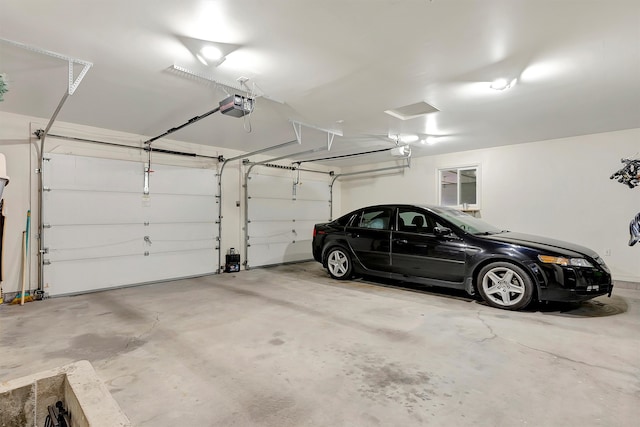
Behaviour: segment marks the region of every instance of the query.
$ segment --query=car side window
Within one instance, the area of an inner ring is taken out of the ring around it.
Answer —
[[[391,216],[391,210],[386,208],[375,208],[362,211],[355,219],[352,223],[352,226],[362,228],[387,230],[389,227]]]
[[[398,215],[398,231],[425,234],[434,234],[434,227],[438,226],[442,227],[431,216],[424,213],[424,212],[409,208],[400,208]]]

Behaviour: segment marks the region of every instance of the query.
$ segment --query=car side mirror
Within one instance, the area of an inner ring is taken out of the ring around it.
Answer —
[[[450,228],[444,227],[434,227],[434,233],[437,237],[441,237],[448,236],[452,235],[452,231]]]

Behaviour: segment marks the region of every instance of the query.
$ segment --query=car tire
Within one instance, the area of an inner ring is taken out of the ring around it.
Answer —
[[[519,310],[524,308],[530,304],[533,298],[534,292],[534,285],[532,280],[528,273],[522,268],[514,264],[506,262],[493,262],[482,268],[478,274],[477,287],[479,293],[485,302],[492,307],[509,310]]]
[[[338,280],[346,280],[351,277],[353,272],[352,261],[346,250],[341,247],[332,247],[327,254],[327,269],[331,277]]]

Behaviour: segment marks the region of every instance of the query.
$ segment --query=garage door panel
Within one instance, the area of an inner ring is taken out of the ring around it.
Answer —
[[[142,255],[144,251],[144,231],[142,225],[99,225],[97,226],[53,226],[47,232],[47,241],[56,242],[55,246],[49,248],[48,258],[51,262],[77,260],[91,258],[135,255]]]
[[[45,291],[53,295],[62,295],[88,292],[116,287],[127,286],[158,281],[167,280],[164,266],[170,265],[176,277],[187,277],[207,274],[216,269],[217,255],[214,250],[201,250],[197,251],[186,251],[182,253],[152,254],[145,256],[141,254],[136,255],[110,258],[88,259],[72,262],[58,261],[55,268],[47,271],[44,285]],[[68,278],[80,278],[71,280]]]
[[[45,208],[44,212],[46,223],[53,224],[63,224],[67,225],[135,223],[142,224],[145,220],[146,209],[143,205],[144,201],[141,193],[102,192],[90,191],[62,190],[55,188],[44,194],[43,201]]]
[[[119,162],[108,159],[52,154],[48,154],[49,161],[44,164],[48,172],[43,176],[45,187],[64,189],[100,191],[128,192],[139,193],[144,179],[144,167],[141,163],[127,162]]]
[[[248,184],[249,197],[263,197],[276,198],[291,199],[293,195],[293,177],[262,175],[251,175]]]
[[[135,162],[55,154],[51,154],[43,176],[50,190],[44,193],[44,242],[48,252],[45,256],[44,279],[46,290],[52,295],[75,293],[140,283],[213,273],[217,272],[217,228],[215,221],[217,214],[215,170],[158,165],[150,184],[150,194],[142,195],[143,179],[143,164]]]
[[[147,246],[146,250],[153,254],[169,252],[173,251],[176,252],[211,249],[216,246],[216,240],[217,230],[212,223],[204,227],[198,223],[192,223],[190,224],[152,224],[147,229],[149,238],[149,242],[145,242]]]
[[[251,212],[251,221],[260,220],[264,221],[269,220],[294,220],[307,219],[311,216],[318,222],[326,221],[329,215],[329,205],[327,201],[303,200],[283,200],[267,198],[253,198],[249,200]]]
[[[52,295],[61,295],[86,292],[113,287],[145,282],[146,273],[140,267],[144,257],[141,252],[140,254],[115,258],[97,258],[78,260],[71,262],[59,261],[45,268],[44,285],[44,290]]]
[[[213,196],[172,195],[166,194],[157,194],[153,193],[147,202],[146,211],[143,207],[143,214],[148,221],[155,222],[162,222],[170,218],[175,221],[204,222],[210,222],[217,218],[217,204]]]
[[[279,264],[290,262],[302,261],[310,259],[310,254],[311,241],[306,240],[304,241],[273,243],[258,243],[252,248],[250,260],[251,266],[263,266]]]
[[[323,200],[322,201],[308,200],[296,200],[296,202],[292,208],[295,218],[317,220],[316,222],[326,221],[329,215],[329,209],[330,207],[328,202]]]
[[[296,239],[297,235],[295,229],[296,224],[292,221],[255,221],[250,223],[250,241],[263,243],[271,241],[278,242],[292,241]]]
[[[314,223],[327,221],[330,215],[330,188],[327,181],[309,179],[302,174],[300,184],[296,186],[295,198],[293,192],[293,178],[284,176],[257,175],[248,181],[247,194],[251,196],[248,200],[248,239],[247,262],[248,266],[268,265],[312,259],[311,240]]]
[[[329,184],[324,181],[316,181],[306,180],[301,182],[301,184],[297,186],[297,194],[298,198],[302,199],[323,200],[328,203],[329,201]]]
[[[212,171],[211,170],[195,168],[191,169],[187,168],[180,168],[164,165],[152,165],[153,171],[150,175],[150,185],[156,194],[163,193],[181,195],[200,195],[215,196],[217,189],[217,181],[215,174],[207,173]]]
[[[286,200],[282,200],[264,197],[254,198],[249,200],[250,212],[250,220],[270,220],[295,219],[294,212],[294,201],[290,199]]]

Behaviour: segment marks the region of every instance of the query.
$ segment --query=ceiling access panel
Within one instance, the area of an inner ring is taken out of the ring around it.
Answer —
[[[149,195],[143,194],[145,165],[140,162],[48,153],[43,168],[44,190],[43,235],[43,290],[52,296],[81,293],[112,288],[216,273],[218,269],[216,170],[156,164],[152,166]]]
[[[318,180],[318,175],[304,172],[291,171],[290,176],[278,176],[263,174],[248,176],[246,192],[247,190],[246,264],[247,268],[303,261],[313,259],[311,244],[314,224],[328,221],[330,214],[330,197],[328,175]],[[299,176],[299,183],[294,185]]]

